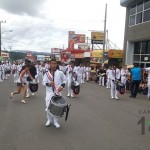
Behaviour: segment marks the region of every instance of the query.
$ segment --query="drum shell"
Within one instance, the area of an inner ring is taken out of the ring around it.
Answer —
[[[56,117],[61,117],[65,114],[63,113],[66,112],[66,108],[68,104],[67,100],[65,104],[60,104],[60,105],[51,100],[50,103],[49,108],[48,106],[49,111],[51,114],[52,115]]]
[[[29,83],[29,87],[31,92],[37,92],[38,90],[38,83],[34,84],[33,83]]]
[[[51,103],[50,107],[49,105],[49,110],[52,115],[56,117],[62,117],[64,115],[65,109],[66,106],[62,106],[62,107],[54,105],[56,104]]]

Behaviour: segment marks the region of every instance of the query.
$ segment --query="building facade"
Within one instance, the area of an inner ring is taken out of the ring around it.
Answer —
[[[124,46],[124,51],[125,49],[124,58],[124,63],[130,65],[136,63],[138,63],[141,67],[145,67],[150,66],[150,0],[120,0],[120,2],[121,6],[126,7],[126,18],[125,27]]]

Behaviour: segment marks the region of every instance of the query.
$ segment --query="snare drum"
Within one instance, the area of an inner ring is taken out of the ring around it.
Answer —
[[[55,117],[62,117],[67,110],[68,105],[68,101],[66,97],[62,96],[53,96],[51,99],[50,104],[48,108],[50,112],[50,114],[54,116]]]
[[[37,92],[38,90],[38,83],[29,82],[29,87],[31,92]]]

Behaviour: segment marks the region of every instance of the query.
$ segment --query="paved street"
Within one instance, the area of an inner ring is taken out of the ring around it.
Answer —
[[[62,117],[59,122],[62,128],[57,129],[53,126],[49,127],[45,127],[46,118],[45,107],[45,89],[40,82],[39,87],[39,91],[35,95],[28,99],[28,103],[24,104],[20,103],[21,95],[14,95],[13,100],[9,100],[10,92],[15,90],[16,86],[13,82],[13,78],[9,76],[9,80],[6,80],[2,83],[0,83],[0,150],[111,150],[150,150],[150,133],[148,130],[148,123],[145,124],[145,135],[141,135],[141,124],[137,126],[137,122],[144,116],[147,122],[150,118],[150,101],[148,101],[144,95],[138,93],[137,99],[133,99],[129,98],[129,93],[123,95],[119,95],[120,100],[114,100],[110,99],[109,90],[105,88],[100,86],[94,82],[86,83],[81,87],[81,93],[77,97],[73,98],[69,98],[71,106],[69,117],[67,123]],[[66,89],[63,94],[66,95]]]

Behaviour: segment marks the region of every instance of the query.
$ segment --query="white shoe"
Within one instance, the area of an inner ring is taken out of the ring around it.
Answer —
[[[75,95],[71,95],[72,99],[74,96]]]
[[[116,97],[114,98],[117,100],[120,98]]]
[[[11,98],[12,100],[13,92],[11,92],[10,96],[10,100]]]
[[[48,120],[45,125],[47,127],[49,127],[51,125],[51,121],[49,120]]]
[[[33,96],[36,94],[32,93],[32,97]]]
[[[111,98],[112,99],[114,99],[113,95]]]
[[[29,98],[30,96],[31,95],[26,95],[26,98]]]
[[[57,128],[60,128],[60,126],[58,122],[54,122],[54,126]]]
[[[107,87],[106,87],[107,89],[109,88]]]
[[[71,95],[69,94],[66,96],[69,97]]]

